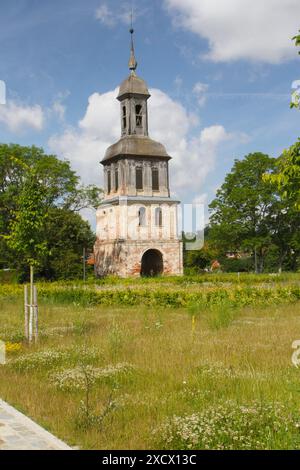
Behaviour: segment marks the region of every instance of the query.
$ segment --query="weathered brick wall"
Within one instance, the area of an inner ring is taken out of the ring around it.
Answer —
[[[128,203],[122,204],[103,203],[97,211],[97,227],[96,232],[99,240],[110,241],[121,239],[138,240],[148,240],[151,245],[152,240],[167,240],[178,239],[177,230],[177,202],[158,203],[141,201],[140,203]],[[157,227],[156,224],[155,210],[161,207],[162,213],[163,227]],[[141,207],[145,209],[145,227],[139,226],[139,211]]]
[[[97,240],[95,247],[95,269],[96,275],[101,276],[112,274],[122,277],[133,276],[140,276],[141,268],[141,263],[143,255],[147,250],[152,249],[160,251],[163,258],[163,275],[180,275],[183,273],[182,252],[182,242],[178,240],[162,241],[153,240],[153,242],[149,241],[127,241],[105,242]]]

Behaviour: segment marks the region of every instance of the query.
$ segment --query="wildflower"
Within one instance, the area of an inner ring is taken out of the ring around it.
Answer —
[[[10,362],[10,365],[14,368],[20,371],[27,371],[45,367],[51,367],[56,365],[66,358],[66,353],[60,351],[47,350],[43,351],[40,351],[27,354],[23,356],[18,357]]]
[[[162,424],[159,428],[154,431],[162,448],[186,449],[268,449],[270,445],[270,436],[275,439],[277,433],[298,432],[299,422],[289,415],[281,403],[270,403],[253,402],[249,405],[245,406],[229,401],[204,410],[204,411],[186,416],[174,416]]]
[[[104,368],[97,368],[89,365],[84,367],[80,366],[70,369],[66,369],[50,374],[50,382],[58,389],[62,391],[73,391],[84,390],[88,379],[89,385],[94,385],[98,381],[102,379],[108,379],[113,378],[121,374],[127,374],[133,370],[133,366],[126,363],[121,363],[114,365],[110,365]]]
[[[18,353],[21,349],[22,347],[21,343],[14,343],[6,342],[5,346],[6,350],[6,353]]]

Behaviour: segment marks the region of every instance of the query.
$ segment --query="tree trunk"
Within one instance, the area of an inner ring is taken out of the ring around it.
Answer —
[[[255,245],[254,250],[254,261],[255,269],[255,273],[258,274],[258,266],[257,253],[257,249]]]
[[[260,257],[259,269],[259,273],[262,274],[264,270],[264,258],[262,254]]]
[[[264,252],[262,247],[259,251],[258,256],[257,254],[258,271],[259,274],[262,274],[264,270]]]
[[[278,265],[278,273],[281,274],[282,272],[282,267],[284,259],[287,253],[286,251],[281,251],[279,256]]]

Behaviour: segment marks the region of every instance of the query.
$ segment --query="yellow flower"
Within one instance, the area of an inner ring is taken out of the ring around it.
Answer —
[[[6,346],[6,352],[9,353],[15,353],[20,351],[22,347],[21,343],[13,343],[7,342],[5,346]]]

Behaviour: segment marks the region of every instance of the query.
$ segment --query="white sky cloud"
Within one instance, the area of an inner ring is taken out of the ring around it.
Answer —
[[[204,83],[198,82],[194,85],[193,92],[197,99],[197,101],[200,107],[204,106],[204,105],[206,102],[206,93],[209,87],[209,85]]]
[[[3,124],[7,127],[9,131],[16,133],[21,133],[30,130],[40,131],[43,129],[44,121],[44,113],[40,105],[28,106],[18,104],[12,101],[8,101],[6,105],[0,105],[0,125]]]
[[[65,119],[66,107],[65,100],[70,96],[70,92],[71,91],[67,90],[66,91],[60,92],[57,94],[53,102],[51,107],[47,110],[48,116],[46,117],[56,117],[61,124],[65,124]]]
[[[65,113],[66,109],[65,105],[64,105],[59,101],[55,101],[53,104],[52,109],[53,113],[58,117],[59,121],[63,122],[65,118]]]
[[[123,4],[119,4],[118,7],[114,9],[109,7],[107,3],[103,3],[99,5],[95,12],[95,18],[99,21],[104,25],[108,27],[115,27],[118,23],[129,25],[131,21],[131,7],[133,7],[133,18],[134,22],[140,17],[145,15],[149,8],[141,7],[140,3],[137,8],[134,1],[132,4],[128,2],[124,2]]]
[[[196,195],[193,200],[193,203],[196,204],[206,204],[208,199],[208,194],[206,193],[201,193],[203,194]]]
[[[2,105],[6,104],[6,85],[4,81],[0,80],[0,105]]]
[[[116,19],[112,12],[108,7],[106,4],[101,4],[97,9],[95,13],[96,19],[100,21],[103,24],[110,27],[114,26],[116,22]]]
[[[299,30],[300,0],[200,0],[164,0],[167,9],[173,15],[175,24],[179,25],[200,36],[206,38],[209,42],[209,51],[206,57],[214,61],[227,61],[243,59],[273,63],[278,63],[297,56],[291,39]]]

